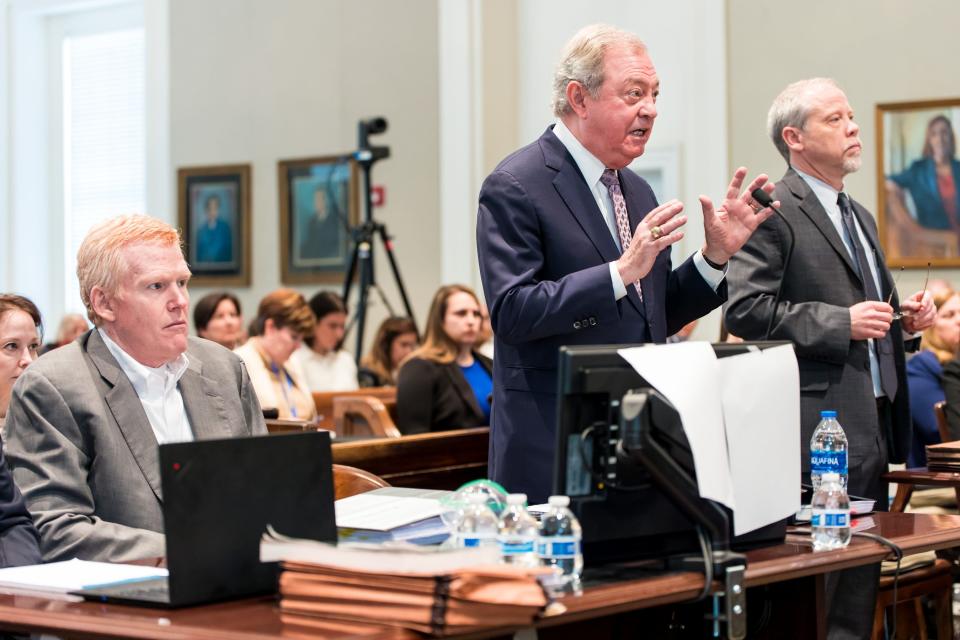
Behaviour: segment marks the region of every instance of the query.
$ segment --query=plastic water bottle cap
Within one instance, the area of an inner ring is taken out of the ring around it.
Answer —
[[[548,502],[549,506],[567,507],[570,501],[568,496],[562,495],[557,495],[553,496],[550,496]]]
[[[822,419],[825,418],[836,418],[838,413],[834,410],[822,410],[820,413]]]
[[[512,493],[507,496],[507,504],[514,505],[522,505],[526,503],[527,499],[527,495],[524,493]]]
[[[822,482],[839,482],[840,478],[839,473],[835,472],[824,472],[821,477]]]

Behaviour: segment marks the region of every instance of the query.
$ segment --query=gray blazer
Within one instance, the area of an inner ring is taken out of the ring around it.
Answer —
[[[16,481],[23,493],[41,535],[41,548],[45,561],[77,558],[118,562],[165,555],[157,439],[131,384],[95,329],[81,336],[76,342],[46,354],[27,369],[14,386],[8,412],[6,453]],[[189,367],[178,383],[194,435],[199,440],[267,433],[261,410],[242,361],[225,348],[205,340],[190,337],[187,351]]]
[[[892,433],[879,434],[877,410],[869,365],[868,342],[851,340],[849,307],[864,300],[861,285],[848,251],[815,194],[798,174],[790,168],[773,193],[796,232],[795,248],[787,273],[783,272],[784,255],[789,241],[784,223],[776,216],[760,226],[742,250],[731,260],[728,274],[729,302],[724,319],[731,333],[747,339],[761,339],[772,311],[773,297],[782,276],[784,287],[771,339],[793,341],[798,359],[800,377],[802,450],[806,452],[821,409],[835,409],[848,438],[851,470],[886,445],[891,462],[903,462],[909,450],[912,427],[909,412],[903,337],[899,321],[891,325],[899,387],[893,403]],[[868,211],[854,200],[853,209],[876,256],[879,269],[881,295],[885,300],[894,286],[879,243],[875,221]],[[803,471],[809,470],[809,457],[803,457]],[[896,308],[900,305],[895,292],[891,304]]]

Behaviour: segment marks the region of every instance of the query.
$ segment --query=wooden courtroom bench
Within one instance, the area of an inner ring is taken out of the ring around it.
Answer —
[[[317,428],[335,431],[334,398],[368,396],[380,400],[391,415],[395,420],[396,414],[396,387],[370,387],[351,391],[317,392],[312,393],[317,412]]]
[[[489,427],[476,428],[349,442],[334,442],[332,449],[334,463],[356,467],[374,474],[393,486],[418,488],[455,490],[464,483],[475,479],[487,477],[487,462],[489,435]]]

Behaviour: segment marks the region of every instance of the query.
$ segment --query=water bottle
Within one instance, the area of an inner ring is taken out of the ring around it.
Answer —
[[[837,419],[837,411],[825,410],[821,412],[821,419],[813,434],[810,445],[811,453],[811,482],[815,494],[820,485],[822,474],[828,472],[835,472],[839,474],[840,483],[846,491],[848,476],[848,469],[847,454],[848,446],[847,439],[843,430]]]
[[[464,547],[492,546],[497,544],[498,520],[496,516],[487,504],[486,496],[478,493],[469,496],[467,505],[463,510],[458,521],[456,530],[457,546]]]
[[[581,546],[582,534],[580,524],[568,508],[569,496],[550,496],[548,503],[550,508],[541,519],[537,549],[541,565],[555,568],[553,577],[543,582],[548,589],[556,591],[565,591],[569,589],[579,592],[583,561]]]
[[[851,538],[850,519],[850,503],[845,489],[841,484],[839,475],[834,472],[825,472],[822,477],[820,487],[814,495],[811,505],[811,532],[813,544],[815,551],[835,549],[847,546]]]
[[[528,513],[525,506],[526,500],[526,493],[507,495],[507,506],[500,517],[498,539],[504,563],[527,567],[534,567],[539,565],[539,559],[537,555],[536,548],[539,526],[535,519]]]

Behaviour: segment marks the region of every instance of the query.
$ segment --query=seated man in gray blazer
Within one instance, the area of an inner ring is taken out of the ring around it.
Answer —
[[[95,327],[69,345],[46,354],[25,371],[14,386],[8,413],[6,451],[15,477],[41,534],[41,550],[46,561],[74,558],[120,562],[165,555],[158,443],[266,434],[261,410],[241,359],[218,344],[188,336],[189,270],[181,251],[179,232],[165,223],[146,216],[124,216],[99,224],[88,233],[79,251],[77,268],[82,300]]]

